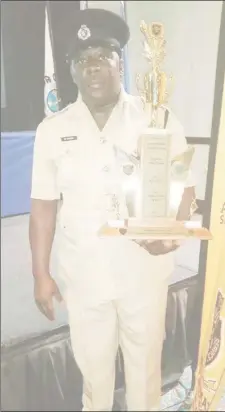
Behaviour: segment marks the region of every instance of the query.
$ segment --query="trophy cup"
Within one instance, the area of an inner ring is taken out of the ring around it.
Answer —
[[[184,239],[188,237],[195,237],[206,240],[211,239],[211,235],[207,229],[201,227],[200,223],[195,221],[179,222],[176,219],[194,151],[192,147],[188,148],[186,152],[182,153],[173,159],[171,155],[171,142],[172,136],[170,130],[163,129],[160,114],[165,113],[162,109],[168,98],[167,75],[159,68],[165,57],[165,46],[164,29],[162,23],[153,23],[148,25],[142,20],[140,29],[144,36],[144,55],[150,67],[143,79],[143,87],[140,87],[140,74],[137,79],[137,83],[140,95],[143,99],[144,109],[149,117],[149,126],[140,135],[137,148],[138,156],[133,156],[122,152],[119,148],[115,148],[115,158],[123,157],[127,159],[127,167],[134,165],[137,184],[135,190],[130,198],[127,193],[124,194],[133,211],[127,218],[121,219],[118,211],[116,220],[107,222],[99,231],[99,236],[125,236],[131,239],[162,240],[170,239],[175,240]],[[191,206],[196,209],[195,201]],[[119,209],[119,201],[116,205]]]

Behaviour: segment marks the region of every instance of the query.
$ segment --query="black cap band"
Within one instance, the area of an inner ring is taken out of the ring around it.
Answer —
[[[87,39],[89,40],[82,43],[84,44],[79,44],[79,46],[75,45],[72,44],[68,52],[67,57],[67,61],[69,64],[72,60],[76,61],[79,59],[80,53],[82,51],[92,47],[103,47],[116,52],[121,58],[122,54],[122,50],[121,50],[119,42],[115,39],[98,39],[94,38],[96,39]]]

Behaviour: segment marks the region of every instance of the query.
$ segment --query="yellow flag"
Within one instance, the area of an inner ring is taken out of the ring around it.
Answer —
[[[218,405],[219,400],[225,392],[225,78],[224,83],[221,114],[216,158],[214,175],[212,205],[211,212],[210,231],[213,236],[213,240],[209,241],[207,254],[206,277],[202,321],[198,365],[196,373],[196,382],[192,407],[192,411],[214,411]]]

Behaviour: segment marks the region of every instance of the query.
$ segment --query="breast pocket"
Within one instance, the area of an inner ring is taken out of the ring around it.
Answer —
[[[88,146],[81,142],[70,142],[65,144],[57,161],[58,177],[59,187],[62,193],[66,191],[69,192],[74,193],[81,198],[84,194],[86,196],[93,195],[96,190],[99,183],[99,167],[97,159],[95,155]]]
[[[63,188],[65,188],[69,187],[73,183],[76,176],[78,172],[78,164],[77,160],[79,156],[78,153],[80,151],[77,142],[67,142],[62,144],[61,150],[56,160],[57,171],[58,183],[59,187],[63,192]]]

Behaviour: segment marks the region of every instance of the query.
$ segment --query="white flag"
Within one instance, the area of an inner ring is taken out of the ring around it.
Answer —
[[[80,9],[83,10],[87,8],[88,8],[88,1],[80,1]]]
[[[44,91],[44,95],[45,115],[47,116],[52,114],[58,111],[59,109],[57,90],[55,75],[53,56],[49,28],[49,22],[47,8],[45,10],[45,67],[44,84],[45,82]]]

